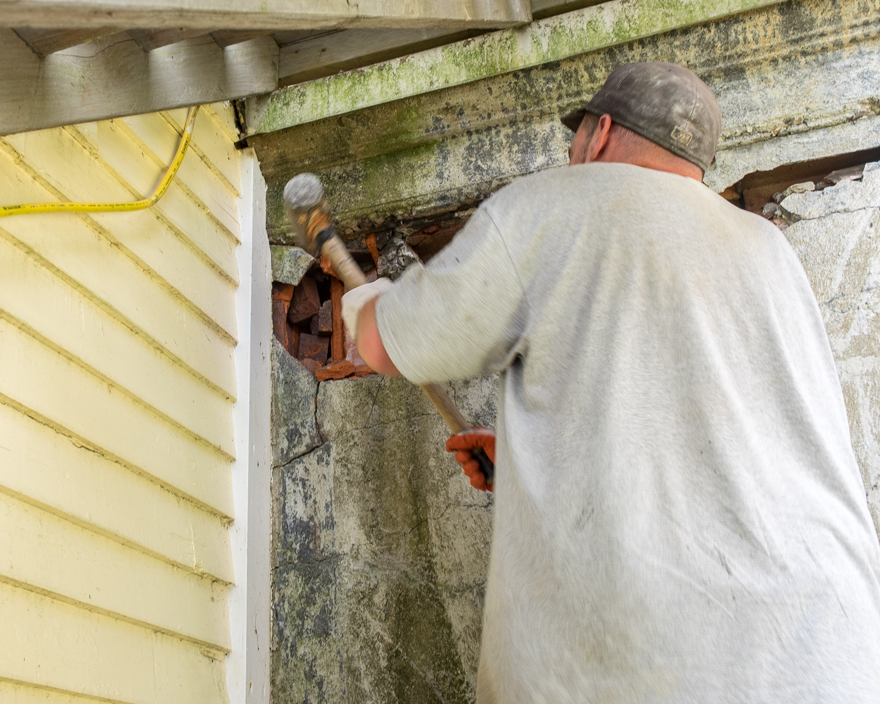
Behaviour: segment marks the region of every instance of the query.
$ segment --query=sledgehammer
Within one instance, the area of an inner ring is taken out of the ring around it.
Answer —
[[[350,289],[366,284],[367,280],[361,269],[354,261],[335,229],[330,218],[330,210],[321,182],[314,174],[304,173],[291,179],[285,187],[283,197],[287,214],[292,226],[294,243],[314,256],[326,255],[344,284]],[[472,427],[442,387],[437,384],[428,384],[420,387],[431,401],[453,433],[459,433]],[[494,465],[481,449],[472,453],[479,463],[488,484],[494,481]]]

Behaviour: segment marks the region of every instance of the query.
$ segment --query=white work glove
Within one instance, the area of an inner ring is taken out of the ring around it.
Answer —
[[[357,327],[359,315],[365,304],[381,295],[394,285],[389,278],[380,278],[376,280],[353,289],[342,296],[342,318],[351,339],[356,342],[358,336]]]

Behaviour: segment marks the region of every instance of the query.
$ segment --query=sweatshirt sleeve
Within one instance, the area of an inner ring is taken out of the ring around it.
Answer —
[[[377,306],[377,324],[384,345],[391,359],[404,377],[418,384],[479,376],[504,369],[515,355],[525,327],[527,307],[524,291],[503,238],[485,206],[479,208],[450,244],[425,266],[413,266],[381,297]]]

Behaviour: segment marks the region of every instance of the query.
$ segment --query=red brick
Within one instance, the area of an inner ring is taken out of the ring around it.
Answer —
[[[365,364],[355,365],[355,371],[351,376],[354,378],[358,378],[372,374],[376,373],[367,365]]]
[[[323,272],[329,276],[335,279],[339,279],[339,278],[330,260],[326,255],[322,254],[319,261],[320,267]]]
[[[316,370],[315,374],[319,381],[342,379],[355,373],[355,366],[346,360],[331,362],[325,366]]]
[[[288,320],[293,324],[297,324],[307,320],[319,312],[321,305],[316,283],[315,280],[309,277],[304,277],[300,284],[295,288],[288,313]]]
[[[273,299],[272,304],[273,328],[274,335],[285,348],[288,348],[289,343],[287,319],[287,312],[288,306],[287,302],[281,299]]]
[[[318,362],[319,366],[324,365],[327,361],[328,357],[329,339],[316,336],[304,333],[300,335],[298,355],[297,358],[301,361],[307,359],[311,359]]]
[[[318,314],[311,319],[311,334],[326,337],[330,336],[333,330],[332,311],[332,302],[329,300],[323,303]]]
[[[341,304],[344,288],[342,282],[336,279],[331,279],[331,305],[332,325],[331,348],[331,359],[336,360],[341,360],[345,358],[344,339],[344,327],[342,319]]]
[[[368,250],[373,260],[374,266],[378,267],[379,254],[376,239],[375,233],[370,233],[365,238],[365,243]]]
[[[286,284],[278,282],[273,282],[272,294],[273,300],[284,300],[289,304],[294,293],[294,286],[290,284]]]
[[[830,184],[836,184],[846,180],[858,180],[862,178],[864,169],[864,165],[857,165],[859,166],[850,167],[834,171],[825,177],[823,181]]]
[[[290,326],[288,323],[289,350],[292,356],[296,357],[299,353],[301,334],[301,332],[299,328],[295,326]]]
[[[303,359],[299,360],[304,367],[313,374],[316,374],[317,369],[320,365],[316,360],[312,359]]]

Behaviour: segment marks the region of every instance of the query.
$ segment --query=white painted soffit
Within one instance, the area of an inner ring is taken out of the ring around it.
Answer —
[[[559,60],[614,45],[776,4],[781,0],[613,0],[532,23],[521,27],[500,31],[278,90],[267,95],[248,98],[245,102],[246,136],[267,133],[388,102],[468,83],[493,76]]]

